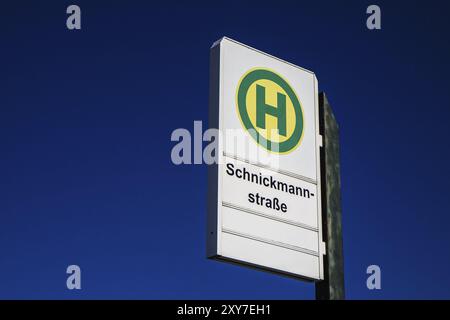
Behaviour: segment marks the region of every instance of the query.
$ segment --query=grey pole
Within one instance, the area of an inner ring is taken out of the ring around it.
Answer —
[[[345,299],[344,280],[344,264],[343,253],[342,224],[340,170],[339,143],[339,128],[325,93],[319,93],[319,131],[323,138],[323,148],[321,149],[322,213],[323,239],[326,243],[326,256],[324,256],[324,280],[315,283],[316,300],[336,300]]]

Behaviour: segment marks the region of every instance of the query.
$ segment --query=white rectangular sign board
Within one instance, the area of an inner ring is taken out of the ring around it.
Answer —
[[[209,127],[219,129],[220,137],[217,146],[217,164],[209,165],[208,180],[208,210],[207,257],[234,262],[296,277],[312,280],[323,280],[323,256],[326,252],[322,238],[320,172],[320,150],[322,139],[319,133],[318,95],[317,80],[314,73],[227,38],[223,38],[211,47],[210,76],[210,112]]]

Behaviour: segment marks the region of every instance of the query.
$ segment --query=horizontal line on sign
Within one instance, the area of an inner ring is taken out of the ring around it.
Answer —
[[[254,236],[247,234],[242,233],[231,230],[230,229],[222,228],[222,232],[230,234],[241,237],[275,246],[299,252],[311,255],[318,257],[319,253],[311,250],[300,247],[287,244]]]
[[[297,179],[310,183],[317,185],[317,181],[313,179],[284,170],[278,170],[271,167],[257,162],[253,162],[239,157],[234,155],[229,154],[225,152],[223,152],[224,157],[232,158],[236,160],[250,164],[262,168],[266,169]]]
[[[286,219],[277,217],[263,213],[250,209],[246,208],[226,202],[222,202],[222,206],[241,211],[252,214],[269,219],[288,224],[305,229],[316,232],[318,232],[318,228],[313,227],[308,225],[296,222]]]

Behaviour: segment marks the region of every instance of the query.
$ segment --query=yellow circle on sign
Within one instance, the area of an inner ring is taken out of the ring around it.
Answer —
[[[269,151],[281,154],[286,154],[297,148],[303,138],[304,126],[303,108],[295,92],[290,84],[281,76],[272,70],[265,68],[254,68],[246,72],[239,81],[236,92],[236,106],[238,115],[242,125],[254,140],[258,144]]]
[[[254,128],[256,128],[257,132],[266,139],[271,141],[280,143],[289,139],[293,135],[296,124],[295,110],[293,104],[286,91],[273,81],[265,79],[261,79],[254,82],[249,88],[246,99],[247,113]],[[270,116],[266,117],[266,127],[263,129],[256,126],[256,90],[257,84],[265,88],[265,97],[267,104],[277,105],[277,94],[280,93],[286,95],[286,108],[287,132],[285,136],[279,134],[277,119]]]

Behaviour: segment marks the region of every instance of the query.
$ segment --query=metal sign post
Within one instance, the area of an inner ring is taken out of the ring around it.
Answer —
[[[325,93],[319,93],[319,131],[323,138],[323,147],[321,151],[322,210],[322,219],[323,239],[326,243],[326,254],[324,257],[324,280],[316,282],[316,300],[336,300],[345,299],[344,280],[344,265],[342,231],[342,224],[340,172],[339,143],[339,128]]]
[[[207,258],[235,263],[304,280],[316,282],[316,295],[318,299],[344,299],[342,239],[341,225],[338,127],[325,96],[318,93],[318,80],[313,72],[225,37],[213,44],[211,49],[210,82],[210,128],[220,132],[217,145],[217,162],[209,167],[208,188]]]

